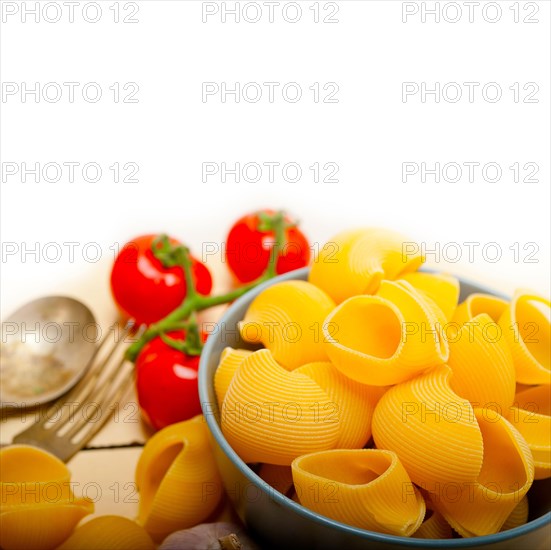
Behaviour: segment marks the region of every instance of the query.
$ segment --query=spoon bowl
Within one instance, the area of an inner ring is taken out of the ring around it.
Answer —
[[[101,337],[93,315],[87,306],[72,298],[60,296],[51,296],[37,299],[25,304],[2,322],[0,348],[0,408],[22,408],[41,405],[62,395],[78,382],[85,372],[97,348],[96,344]]]

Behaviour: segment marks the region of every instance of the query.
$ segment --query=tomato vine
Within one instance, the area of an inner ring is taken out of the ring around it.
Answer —
[[[273,278],[276,274],[276,266],[279,254],[285,245],[285,230],[297,224],[287,222],[284,211],[280,211],[273,213],[261,212],[259,229],[263,231],[274,231],[274,242],[267,267],[259,278],[224,294],[205,296],[198,293],[192,273],[192,263],[190,251],[185,245],[172,245],[167,235],[161,235],[154,240],[151,247],[154,255],[158,258],[165,267],[181,266],[184,273],[187,289],[186,295],[181,304],[164,318],[151,324],[145,331],[138,340],[129,346],[126,351],[126,358],[135,362],[144,345],[155,337],[160,336],[166,344],[189,355],[200,355],[203,345],[197,321],[196,313],[215,306],[232,302],[259,284]],[[165,333],[181,329],[185,329],[185,340],[178,340],[168,337]]]

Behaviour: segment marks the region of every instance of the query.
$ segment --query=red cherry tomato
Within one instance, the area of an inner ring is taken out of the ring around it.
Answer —
[[[156,235],[144,235],[136,238],[125,244],[115,260],[111,274],[111,288],[113,296],[123,315],[134,318],[138,324],[144,323],[149,324],[160,320],[181,304],[186,295],[186,284],[183,269],[178,266],[168,268],[163,266],[160,260],[155,257],[151,248]],[[212,291],[212,278],[207,266],[192,257],[192,270],[197,290],[200,294],[207,295]],[[170,239],[171,244],[176,245],[181,244],[174,239]]]
[[[135,365],[136,371],[136,384],[138,399],[143,416],[150,425],[157,430],[161,429],[171,424],[191,418],[201,413],[201,409],[198,392],[198,376],[199,356],[190,356],[167,345],[160,337],[156,337],[145,345],[138,357]],[[181,330],[166,334],[171,338],[178,339],[183,339],[184,335]]]
[[[262,231],[258,229],[260,222],[259,212],[254,212],[239,219],[231,228],[226,241],[226,258],[230,270],[238,281],[245,283],[253,281],[262,275],[268,265],[275,237],[274,231]],[[281,274],[304,267],[308,264],[310,257],[309,243],[303,233],[296,226],[285,229],[285,242],[278,256],[276,267],[276,273]],[[261,211],[270,215],[275,214],[271,209]],[[290,218],[285,220],[290,222]]]

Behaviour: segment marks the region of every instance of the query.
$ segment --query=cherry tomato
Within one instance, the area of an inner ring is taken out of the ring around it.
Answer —
[[[146,344],[140,353],[136,361],[136,384],[138,399],[144,419],[156,430],[162,429],[168,425],[191,418],[201,413],[201,409],[198,392],[198,376],[199,356],[190,356],[169,346],[160,337],[156,337]],[[176,331],[166,334],[175,339],[183,339],[184,335],[182,331]]]
[[[239,282],[246,283],[253,281],[262,275],[268,265],[275,238],[274,231],[262,231],[258,228],[261,221],[259,215],[262,212],[272,216],[275,212],[267,209],[260,212],[255,212],[244,216],[235,223],[230,230],[226,242],[226,258],[230,270]],[[285,230],[285,241],[279,254],[276,265],[276,273],[281,274],[309,265],[310,253],[309,244],[303,233],[296,227],[290,227]],[[287,223],[291,220],[286,218]]]
[[[144,235],[136,238],[125,244],[115,260],[111,274],[111,288],[113,296],[123,315],[134,318],[139,324],[143,323],[150,324],[163,318],[182,303],[186,295],[186,284],[183,269],[178,266],[167,268],[154,255],[151,247],[156,235]],[[192,270],[197,290],[200,294],[207,295],[212,291],[212,278],[207,266],[192,257]],[[171,244],[176,245],[181,244],[174,239],[170,239]]]

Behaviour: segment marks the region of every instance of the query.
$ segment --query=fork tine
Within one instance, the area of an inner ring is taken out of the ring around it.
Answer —
[[[74,389],[47,411],[43,418],[13,438],[13,443],[25,443],[35,445],[51,452],[66,462],[92,438],[113,414],[113,404],[124,395],[131,385],[134,372],[133,364],[127,361],[124,356],[117,361],[113,362],[115,352],[121,343],[134,328],[134,322],[128,322],[120,337],[112,343],[105,357],[99,361],[99,350],[105,347],[111,331],[106,335],[98,347],[84,377]],[[53,413],[57,413],[65,404],[74,403],[68,399],[83,398],[75,403],[79,406],[67,416],[64,412],[59,419],[53,419]],[[97,421],[92,419],[92,415],[88,412],[90,404],[96,404],[95,411],[107,408],[106,414],[101,413]],[[79,411],[84,412],[86,406],[86,413],[66,430],[68,420]],[[142,335],[146,327],[142,324],[135,333],[137,338]],[[90,400],[92,394],[97,399],[97,403]]]
[[[76,405],[76,408],[71,407],[67,407],[67,414],[62,413],[60,418],[48,424],[48,419],[43,424],[45,429],[57,429],[61,435],[62,429],[68,422],[75,423],[75,415],[82,411],[83,407],[89,403],[88,400],[96,390],[103,374],[109,370],[109,366],[116,350],[124,340],[132,328],[128,323],[121,335],[111,346],[107,354],[103,359],[98,354],[98,360],[90,369],[90,376],[87,380],[83,380],[79,388],[76,388],[63,400],[65,404]],[[101,343],[100,347],[104,347],[109,338],[110,330]],[[124,355],[119,364],[119,368],[124,362]],[[86,416],[82,419],[86,422]]]
[[[116,366],[111,368],[111,372],[109,374],[99,387],[94,388],[94,402],[81,402],[79,405],[78,410],[82,410],[85,405],[87,406],[95,403],[97,405],[96,409],[100,408],[105,395],[114,382],[117,377],[120,376],[120,370],[127,360],[123,357],[120,361],[117,362]],[[72,423],[70,429],[60,434],[68,439],[72,439],[73,436],[82,429],[83,425],[89,422],[92,417],[95,413],[87,414],[81,414],[78,420]],[[100,418],[104,415],[102,411]]]
[[[103,362],[98,362],[97,360],[105,346],[113,329],[117,323],[114,323],[107,332],[94,352],[89,362],[84,375],[74,388],[54,403],[32,426],[45,426],[61,409],[61,417],[55,420],[56,425],[60,426],[66,422],[62,418],[66,415],[63,411],[63,405],[69,403],[80,402],[76,398],[81,400],[89,395],[90,391],[83,396],[81,396],[86,388],[93,379],[97,378],[98,371],[103,367]],[[122,337],[118,339],[115,346],[108,353],[106,360],[109,360],[119,343],[125,339],[133,326],[133,321],[129,320],[122,333]],[[92,385],[89,389],[93,389]]]
[[[61,417],[55,420],[55,425],[59,427],[63,425],[71,418],[71,414],[67,415],[63,412],[63,405],[70,403],[83,403],[85,399],[89,396],[94,387],[91,382],[96,381],[103,368],[109,361],[120,344],[130,332],[134,325],[133,321],[131,320],[126,323],[120,338],[116,339],[114,344],[108,352],[107,356],[100,363],[97,359],[101,357],[101,352],[105,347],[117,323],[113,324],[110,329],[102,339],[99,345],[96,349],[88,365],[84,377],[79,381],[75,387],[59,400],[55,402],[33,426],[45,426],[54,415],[61,411]],[[89,391],[85,392],[86,388]],[[64,421],[65,415],[67,417]]]
[[[115,410],[111,408],[124,397],[132,385],[134,378],[134,373],[133,369],[129,369],[129,370],[124,377],[109,399],[107,409],[111,413],[107,415],[102,415],[98,421],[94,423],[88,423],[89,426],[93,426],[87,431],[82,433],[81,437],[75,440],[73,444],[77,446],[77,450],[81,448],[83,444],[81,442],[89,441],[103,426],[112,415]],[[73,443],[74,436],[71,441]]]

